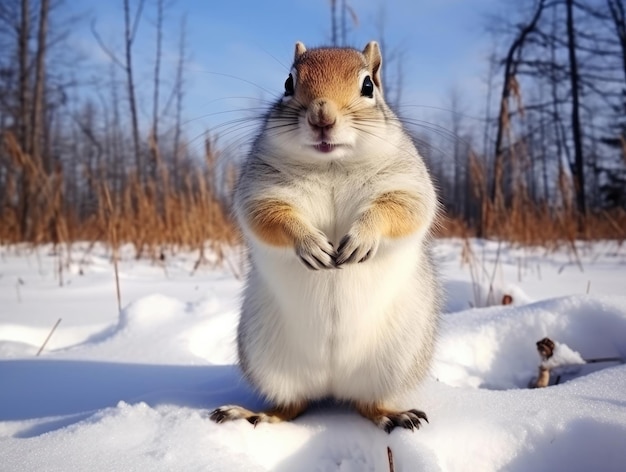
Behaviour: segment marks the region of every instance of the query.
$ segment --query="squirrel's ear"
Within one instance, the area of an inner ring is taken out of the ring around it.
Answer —
[[[382,91],[381,73],[382,57],[380,49],[378,43],[375,41],[370,41],[366,46],[363,51],[363,55],[365,56],[371,75],[372,79],[377,87]]]
[[[300,56],[306,51],[306,47],[303,43],[298,41],[295,45],[294,60],[294,62],[299,59]]]

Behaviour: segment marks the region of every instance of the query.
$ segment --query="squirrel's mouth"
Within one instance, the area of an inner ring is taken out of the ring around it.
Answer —
[[[333,151],[337,146],[336,144],[329,143],[324,141],[320,143],[313,146],[318,152],[325,153],[329,153]]]

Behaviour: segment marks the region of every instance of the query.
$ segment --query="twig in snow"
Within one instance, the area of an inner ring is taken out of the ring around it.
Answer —
[[[24,284],[24,281],[20,278],[18,277],[15,287],[16,287],[17,299],[18,303],[20,303],[22,302],[21,295],[20,286]]]
[[[121,312],[121,296],[119,279],[118,260],[118,250],[117,246],[113,246],[113,261],[115,277],[116,287],[116,292],[118,308],[118,312],[122,313]]]
[[[539,374],[537,379],[531,387],[540,388],[547,387],[549,383],[550,379],[550,369],[544,365],[544,361],[545,361],[552,357],[555,347],[555,343],[551,339],[546,337],[542,339],[536,343],[537,349],[542,360],[542,362],[539,367]]]
[[[387,452],[389,468],[389,472],[394,472],[395,470],[393,461],[393,457],[392,452],[389,446],[387,448]]]
[[[225,260],[231,272],[239,282],[241,280],[243,279],[243,274],[242,276],[243,271],[241,268],[241,264],[239,264],[239,266],[235,265],[231,260],[231,257],[227,256],[226,255]]]
[[[617,362],[624,363],[624,359],[623,359],[619,357],[609,357],[605,358],[599,358],[585,359],[585,362],[589,364],[595,363],[612,362]]]
[[[52,336],[58,326],[62,320],[62,318],[59,318],[51,330],[35,356],[39,356]]]
[[[500,264],[500,260],[502,245],[501,239],[498,243],[496,254],[496,258],[491,276],[489,283],[489,292],[487,296],[487,300],[488,306],[495,303],[493,290],[493,286],[495,279],[496,273]]]
[[[558,344],[546,337],[536,343],[537,349],[542,361],[539,367],[539,375],[535,382],[530,385],[533,388],[540,388],[548,386],[550,381],[550,372],[552,368],[588,364],[608,362],[615,362],[624,363],[625,359],[618,357],[592,358],[582,358],[577,352],[578,359],[563,359],[563,353],[552,359]],[[557,385],[561,379],[559,375],[556,380]],[[566,345],[559,345],[559,349],[562,349]]]
[[[63,274],[62,249],[59,245],[59,247],[57,251],[58,261],[57,259],[58,266],[59,286],[61,287],[64,285]]]

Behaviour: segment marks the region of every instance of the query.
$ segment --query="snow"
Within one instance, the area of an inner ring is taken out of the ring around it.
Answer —
[[[541,366],[547,369],[553,369],[557,367],[568,366],[582,365],[586,363],[580,353],[572,349],[564,343],[560,343],[556,342],[553,355],[549,358],[541,362]]]
[[[292,423],[251,425],[244,421],[216,425],[207,416],[214,407],[232,403],[260,409],[265,404],[243,379],[236,366],[235,338],[241,283],[227,268],[206,264],[194,270],[197,254],[180,252],[159,263],[134,259],[129,248],[123,250],[119,269],[123,310],[118,314],[112,257],[104,247],[77,244],[58,253],[46,246],[33,250],[18,246],[0,247],[0,470],[15,471],[196,471],[389,471],[387,448],[392,451],[395,471],[525,471],[529,470],[624,471],[626,462],[626,365],[617,361],[583,364],[583,359],[626,358],[626,249],[611,241],[576,245],[576,252],[511,247],[493,241],[439,240],[435,249],[447,294],[446,311],[431,376],[398,404],[425,410],[431,421],[418,431],[396,430],[388,435],[346,407],[321,402]],[[559,384],[539,389],[528,389],[541,364],[535,342],[547,336],[556,341],[554,364],[563,365]],[[62,319],[40,356],[36,355],[57,320]],[[501,306],[503,295],[511,295],[512,304]]]

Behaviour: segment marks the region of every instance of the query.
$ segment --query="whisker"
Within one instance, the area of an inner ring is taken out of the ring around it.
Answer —
[[[254,87],[271,95],[275,95],[275,90],[270,90],[254,82],[241,77],[236,76],[231,74],[216,72],[209,71],[205,70],[195,70],[198,72],[205,74],[217,76],[234,79],[239,81],[253,86]]]

